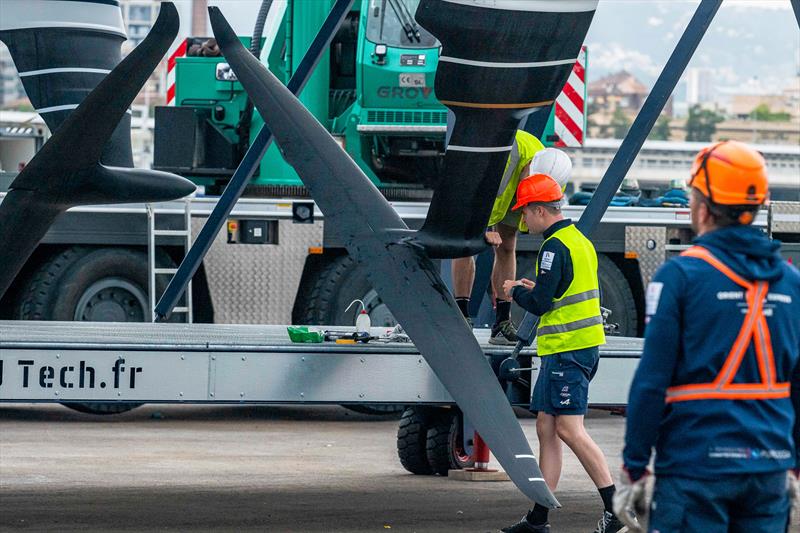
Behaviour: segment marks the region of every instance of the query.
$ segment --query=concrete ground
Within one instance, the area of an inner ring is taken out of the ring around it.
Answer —
[[[80,414],[58,405],[0,405],[0,531],[218,531],[477,532],[494,531],[519,519],[529,504],[510,482],[481,483],[459,482],[440,477],[409,475],[397,461],[395,442],[398,421],[356,414],[339,407],[162,406],[148,405],[125,414],[107,417]],[[554,532],[591,532],[601,512],[599,496],[575,457],[567,450],[562,481],[557,494],[564,508],[550,514]],[[625,419],[602,412],[591,412],[587,420],[588,429],[609,458],[613,473],[617,473]],[[536,450],[534,418],[520,420]]]

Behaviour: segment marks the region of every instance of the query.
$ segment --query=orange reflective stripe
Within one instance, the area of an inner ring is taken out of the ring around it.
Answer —
[[[710,391],[699,393],[682,395],[678,397],[668,397],[665,403],[673,403],[686,401],[709,400],[758,400],[781,399],[790,397],[790,390],[788,389],[770,390],[766,391],[762,390],[747,392],[721,391]]]
[[[761,383],[732,383],[723,389],[727,391],[751,391],[764,390],[764,385]],[[790,383],[774,383],[772,387],[768,390],[775,391],[789,390]]]
[[[767,354],[767,365],[770,378],[769,381],[774,382],[777,375],[776,367],[772,345],[770,332],[765,318],[762,314],[759,321],[759,330],[761,343],[762,343]]]
[[[723,384],[730,384],[735,377],[743,360],[751,340],[754,336],[754,330],[763,307],[763,301],[766,296],[766,292],[761,291],[757,286],[755,293],[748,291],[748,312],[745,318],[736,342],[727,359],[725,365],[715,381],[716,384],[720,379]],[[757,347],[757,357],[760,365],[761,363],[761,358]],[[762,377],[765,374],[761,372]]]
[[[702,259],[709,263],[740,286],[747,288],[751,287],[752,283],[746,280],[737,274],[730,268],[715,257],[706,249],[699,246],[694,246],[681,253],[682,256],[687,256]]]
[[[762,379],[761,383],[768,386],[772,380],[770,369],[770,365],[768,361],[771,357],[767,352],[761,332],[762,325],[760,319],[763,317],[759,317],[759,321],[754,336],[754,345],[759,368],[760,375]]]
[[[665,398],[666,403],[685,401],[717,399],[736,400],[761,400],[787,398],[790,396],[790,383],[776,383],[777,374],[769,329],[763,310],[764,303],[768,294],[769,284],[764,281],[749,282],[737,274],[702,247],[695,246],[685,251],[681,255],[703,259],[735,283],[746,289],[746,298],[748,310],[736,338],[721,370],[712,383],[691,384],[669,387]],[[733,383],[751,341],[754,345],[761,381],[756,383]]]

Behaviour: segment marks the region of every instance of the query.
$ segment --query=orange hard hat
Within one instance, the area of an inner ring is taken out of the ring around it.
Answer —
[[[517,210],[531,203],[553,203],[558,202],[562,199],[563,195],[561,188],[557,182],[551,177],[545,174],[534,174],[520,181],[516,194],[517,202],[511,210]]]
[[[768,196],[768,181],[765,160],[761,154],[743,143],[736,141],[723,141],[704,148],[697,155],[691,170],[691,178],[689,185],[696,189],[713,204],[739,206],[764,204]]]

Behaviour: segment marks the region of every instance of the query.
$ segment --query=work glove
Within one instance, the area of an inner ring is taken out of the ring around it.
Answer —
[[[787,490],[790,502],[790,507],[791,524],[797,524],[800,520],[800,480],[797,475],[800,474],[800,469],[796,469],[787,471]]]
[[[627,526],[630,533],[645,533],[649,511],[649,498],[648,483],[650,476],[648,471],[636,481],[632,480],[627,470],[623,467],[613,500],[614,513],[621,522]]]

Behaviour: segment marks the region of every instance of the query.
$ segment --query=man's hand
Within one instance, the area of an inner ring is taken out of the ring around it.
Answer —
[[[505,295],[508,300],[512,300],[511,294],[514,287],[519,286],[523,286],[521,279],[520,281],[510,280],[506,280],[503,284],[503,290]]]
[[[485,239],[488,244],[495,247],[502,245],[502,239],[500,236],[499,232],[495,231],[487,231],[485,234]]]
[[[526,278],[521,278],[519,281],[523,287],[527,289],[532,290],[536,283]]]
[[[625,524],[631,533],[643,533],[646,529],[649,511],[649,504],[647,490],[648,471],[636,481],[631,480],[627,470],[623,467],[613,500],[614,512],[619,520]]]

